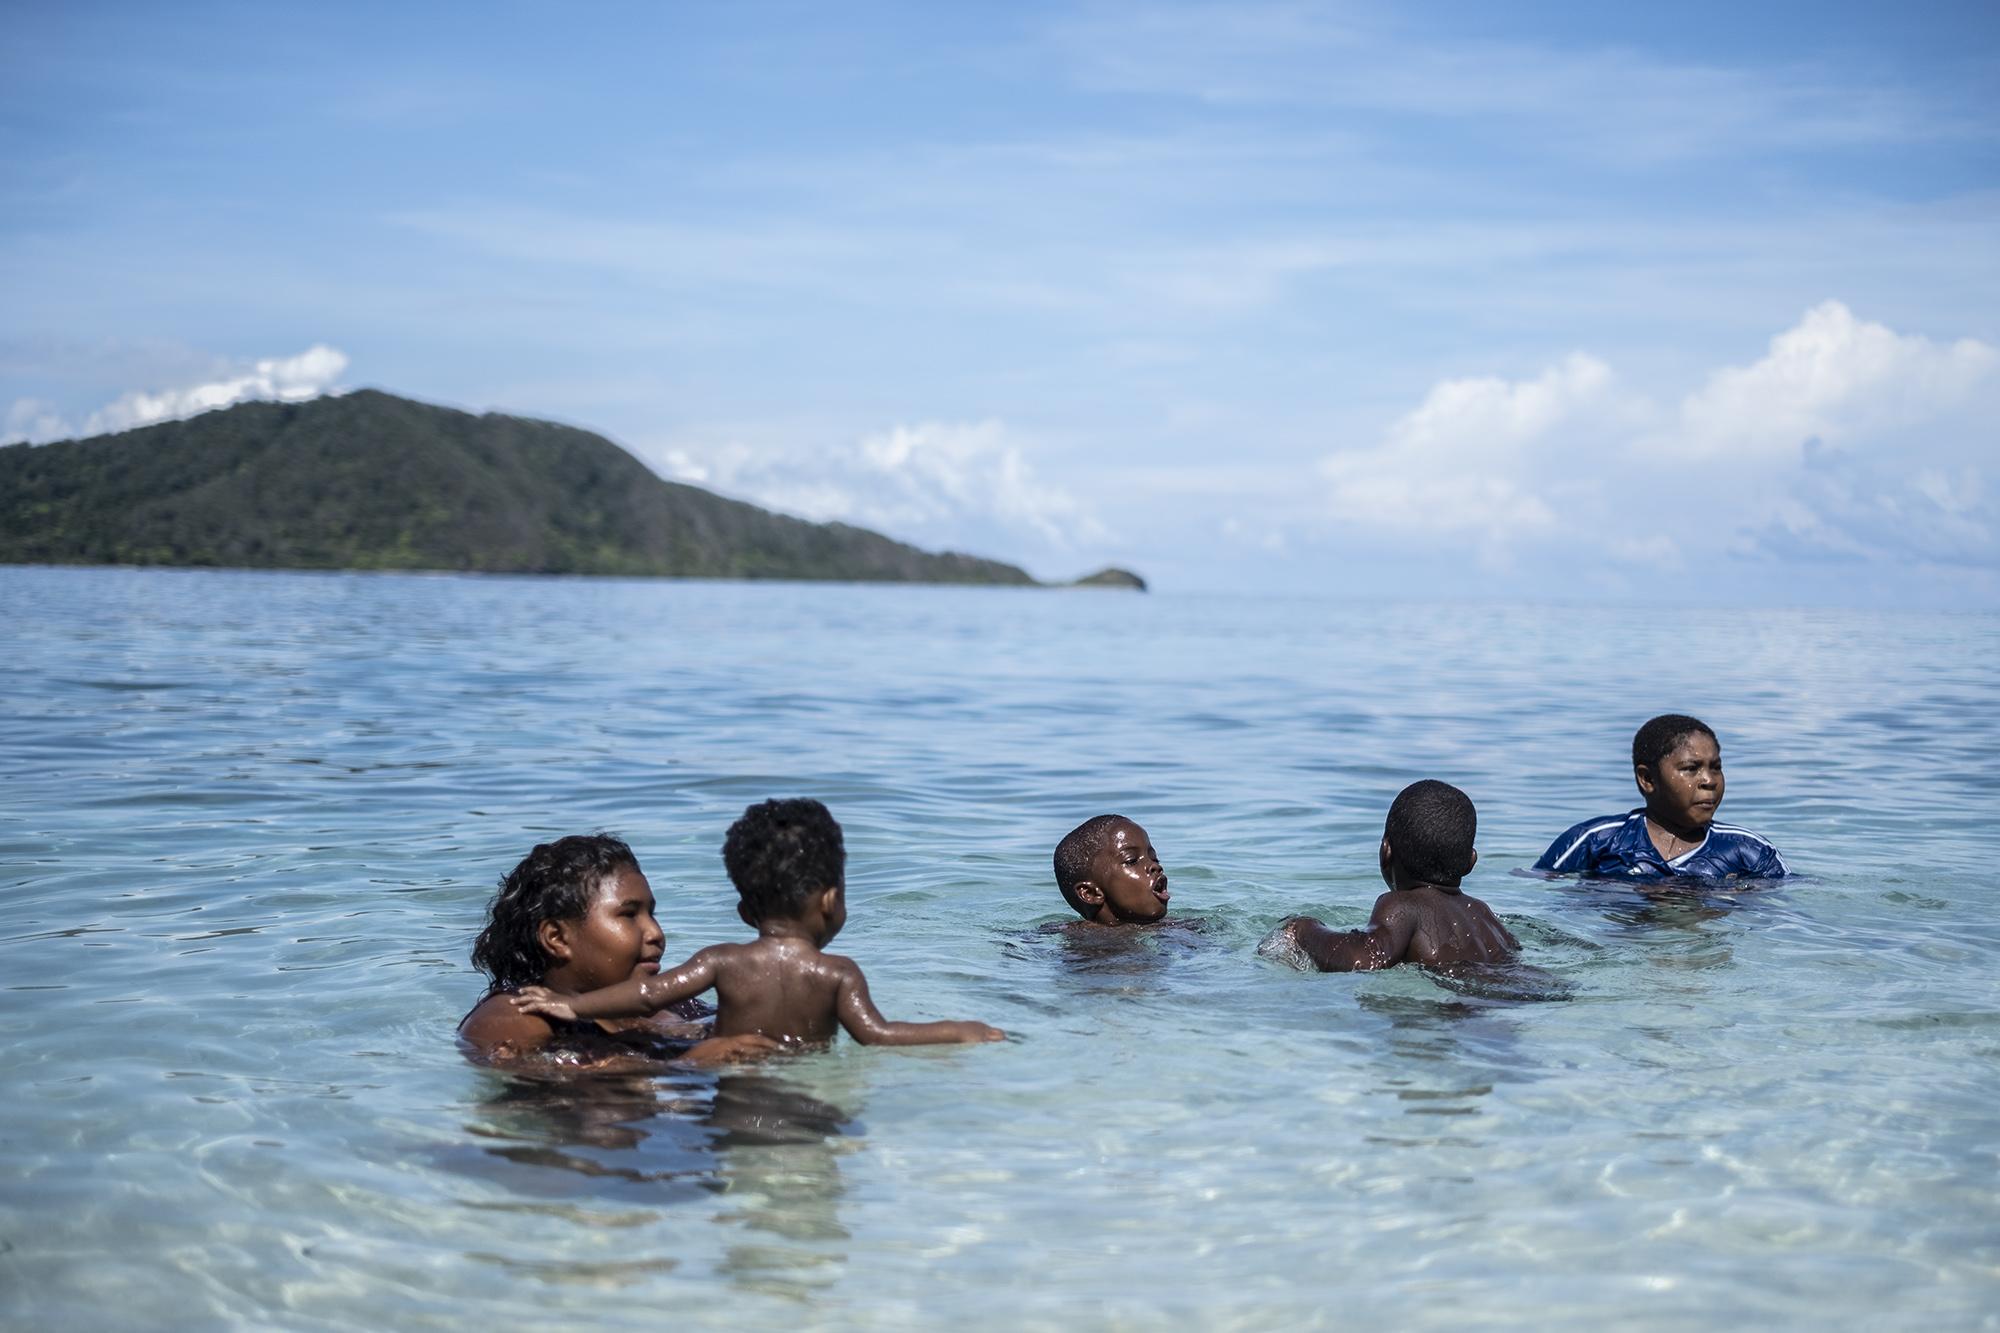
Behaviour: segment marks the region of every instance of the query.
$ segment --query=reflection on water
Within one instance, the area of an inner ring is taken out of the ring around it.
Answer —
[[[1188,956],[1201,947],[1210,931],[1209,923],[1198,917],[1176,917],[1151,925],[1105,926],[1079,920],[1060,921],[1039,926],[1029,939],[1037,944],[1057,943],[1062,960],[1073,970],[1112,973],[1140,973],[1152,969],[1159,961]]]
[[[1360,1011],[1387,1022],[1385,1071],[1380,1077],[1380,1089],[1403,1103],[1404,1114],[1416,1116],[1467,1116],[1479,1114],[1479,1103],[1500,1082],[1523,1078],[1519,1037],[1510,1014],[1514,1001],[1374,988],[1364,985],[1355,998]],[[1431,981],[1439,980],[1436,974],[1423,970]]]
[[[1727,967],[1735,960],[1729,932],[1712,929],[1745,904],[1774,900],[1781,890],[1770,884],[1719,885],[1707,880],[1665,879],[1640,883],[1611,880],[1584,880],[1562,885],[1565,892],[1595,908],[1612,927],[1615,940],[1637,947],[1637,954],[1656,967],[1700,971]]]
[[[726,1207],[717,1219],[754,1233],[728,1245],[720,1270],[735,1284],[770,1293],[805,1297],[837,1279],[844,1268],[849,1232],[839,1219],[838,1206],[844,1191],[839,1164],[842,1137],[860,1131],[844,1110],[802,1092],[765,1070],[723,1076],[718,1082],[705,1123],[716,1135],[714,1142]]]
[[[1545,968],[1521,961],[1498,963],[1467,963],[1444,968],[1423,969],[1434,982],[1457,994],[1474,1000],[1521,1003],[1556,1002],[1573,998],[1575,989],[1572,983]]]
[[[1405,1114],[1421,1116],[1478,1115],[1480,1102],[1501,1082],[1530,1078],[1513,1015],[1523,1006],[1570,1000],[1577,993],[1571,982],[1541,967],[1516,961],[1437,968],[1412,965],[1374,971],[1324,974],[1326,984],[1347,986],[1359,1011],[1386,1024],[1380,1035],[1384,1069],[1373,1089],[1401,1101]],[[1266,934],[1255,950],[1260,957],[1314,975],[1318,969],[1282,925]],[[1408,1145],[1419,1140],[1392,1134],[1378,1140]]]
[[[1171,975],[1211,963],[1224,945],[1208,921],[1184,916],[1145,926],[1108,927],[1073,919],[1046,923],[1005,942],[1006,951],[1016,957],[1035,960],[1046,968],[1058,993],[1072,998],[1157,994]],[[1195,980],[1193,973],[1177,977],[1180,985]]]
[[[849,1234],[837,1215],[844,1188],[839,1167],[840,1141],[861,1131],[847,1111],[803,1091],[770,1069],[755,1069],[708,1078],[698,1074],[511,1073],[495,1077],[468,1130],[482,1145],[475,1153],[454,1153],[447,1165],[543,1202],[508,1206],[619,1226],[633,1226],[650,1215],[602,1211],[605,1203],[656,1209],[720,1200],[718,1221],[756,1234],[728,1247],[720,1268],[731,1281],[772,1293],[800,1295],[839,1276]],[[658,1261],[634,1266],[635,1280]]]
[[[665,1081],[645,1074],[584,1072],[512,1073],[493,1077],[491,1092],[478,1104],[479,1119],[466,1128],[483,1143],[472,1170],[503,1181],[511,1190],[543,1197],[578,1197],[638,1204],[661,1204],[715,1190],[715,1166],[698,1119],[707,1102],[698,1083]]]

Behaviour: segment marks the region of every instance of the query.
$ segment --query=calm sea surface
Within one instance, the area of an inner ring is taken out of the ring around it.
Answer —
[[[1346,1327],[1352,1325],[2000,1327],[2000,616],[1372,606],[1326,601],[1003,590],[0,568],[0,1321],[15,1327]],[[918,1051],[835,1049],[739,1072],[535,1083],[468,1066],[452,1029],[483,988],[466,959],[493,883],[537,839],[604,827],[631,840],[660,896],[670,958],[744,934],[718,857],[722,831],[747,802],[792,793],[824,798],[848,831],[851,921],[841,939],[892,1018],[981,1017],[1015,1034],[1004,1046]],[[1390,796],[1419,776],[1457,782],[1479,804],[1481,863],[1467,885],[1504,914],[1557,998],[1458,993],[1418,972],[1308,976],[1257,956],[1259,938],[1294,911],[1360,925],[1377,890],[1374,848]],[[1731,782],[1723,817],[1770,835],[1804,876],[1780,888],[1664,901],[1520,875],[1564,825],[1635,802],[1624,752],[1640,719],[1691,710],[1721,732]],[[1173,879],[1175,915],[1201,924],[1090,949],[1038,926],[1060,919],[1048,852],[1076,821],[1115,809],[1147,825]]]

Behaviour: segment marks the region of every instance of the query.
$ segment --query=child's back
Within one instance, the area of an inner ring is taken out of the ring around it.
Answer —
[[[1309,916],[1289,919],[1282,928],[1321,971],[1373,970],[1407,962],[1436,967],[1503,962],[1514,957],[1520,946],[1485,902],[1461,892],[1458,881],[1475,865],[1476,812],[1470,800],[1458,789],[1442,782],[1422,781],[1405,788],[1391,806],[1379,852],[1380,871],[1390,890],[1377,898],[1365,929],[1337,933]]]
[[[712,946],[690,960],[691,965],[707,957],[711,963],[718,1007],[717,1033],[761,1032],[779,1039],[814,1043],[830,1040],[838,1029],[837,1009],[844,975],[859,976],[858,969],[848,959],[822,953],[808,940],[763,936],[749,943]]]
[[[872,1003],[863,973],[850,958],[824,953],[808,938],[765,935],[750,943],[715,945],[690,958],[687,969],[705,964],[717,994],[716,1036],[758,1033],[782,1040],[815,1043],[830,1041],[843,1025],[864,1044],[902,1044],[905,1029],[931,1029],[941,1025],[892,1023],[884,1020]]]
[[[1385,929],[1380,948],[1388,963],[1403,961],[1434,967],[1507,961],[1515,956],[1520,945],[1485,902],[1456,889],[1426,884],[1385,892],[1377,900],[1371,916],[1371,926],[1380,921]]]

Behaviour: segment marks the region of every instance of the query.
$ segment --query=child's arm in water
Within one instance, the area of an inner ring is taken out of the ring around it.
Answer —
[[[643,1017],[656,1013],[673,1003],[711,989],[715,983],[716,956],[721,946],[710,946],[669,972],[632,979],[580,995],[562,995],[540,986],[527,986],[511,997],[516,1008],[522,1012],[565,1021]]]
[[[1301,949],[1320,971],[1378,970],[1403,961],[1418,925],[1418,913],[1413,907],[1397,901],[1393,892],[1382,895],[1376,903],[1367,928],[1338,933],[1311,917],[1295,917],[1284,923]]]
[[[872,1002],[864,976],[852,960],[840,959],[842,966],[836,999],[836,1012],[840,1022],[854,1039],[863,1044],[904,1045],[964,1043],[1004,1040],[1005,1032],[977,1021],[896,1022],[884,1019]]]
[[[668,1057],[654,1049],[634,1050],[612,1035],[580,1034],[557,1038],[547,1021],[507,1003],[511,996],[493,995],[476,1007],[459,1028],[459,1040],[469,1056],[481,1063],[497,1067],[568,1067],[610,1072],[657,1072],[663,1059],[694,1065],[711,1065],[758,1057],[775,1049],[778,1043],[756,1034],[699,1040],[680,1054]]]

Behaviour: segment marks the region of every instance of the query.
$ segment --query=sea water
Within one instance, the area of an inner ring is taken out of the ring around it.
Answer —
[[[0,570],[0,887],[0,1318],[13,1327],[1269,1327],[1353,1325],[1993,1327],[2000,1322],[1999,616],[1380,604],[1328,600],[949,588],[17,568]],[[796,793],[824,799],[847,829],[851,920],[840,938],[892,1018],[979,1017],[1013,1034],[1005,1045],[892,1052],[853,1045],[733,1071],[537,1081],[473,1067],[452,1029],[483,988],[466,957],[494,883],[537,839],[607,828],[631,841],[659,895],[670,958],[743,934],[717,850],[746,803]],[[1375,848],[1390,797],[1420,776],[1456,782],[1479,804],[1481,862],[1467,886],[1503,913],[1543,983],[1457,989],[1414,969],[1325,977],[1259,957],[1258,942],[1289,913],[1358,926],[1379,889]],[[1524,874],[1558,830],[1634,804],[1626,746],[1638,721],[1667,709],[1701,714],[1721,733],[1730,781],[1723,817],[1770,835],[1801,875],[1779,887],[1663,897]],[[1141,820],[1165,859],[1183,929],[1084,942],[1064,934],[1048,854],[1064,830],[1105,810]]]

